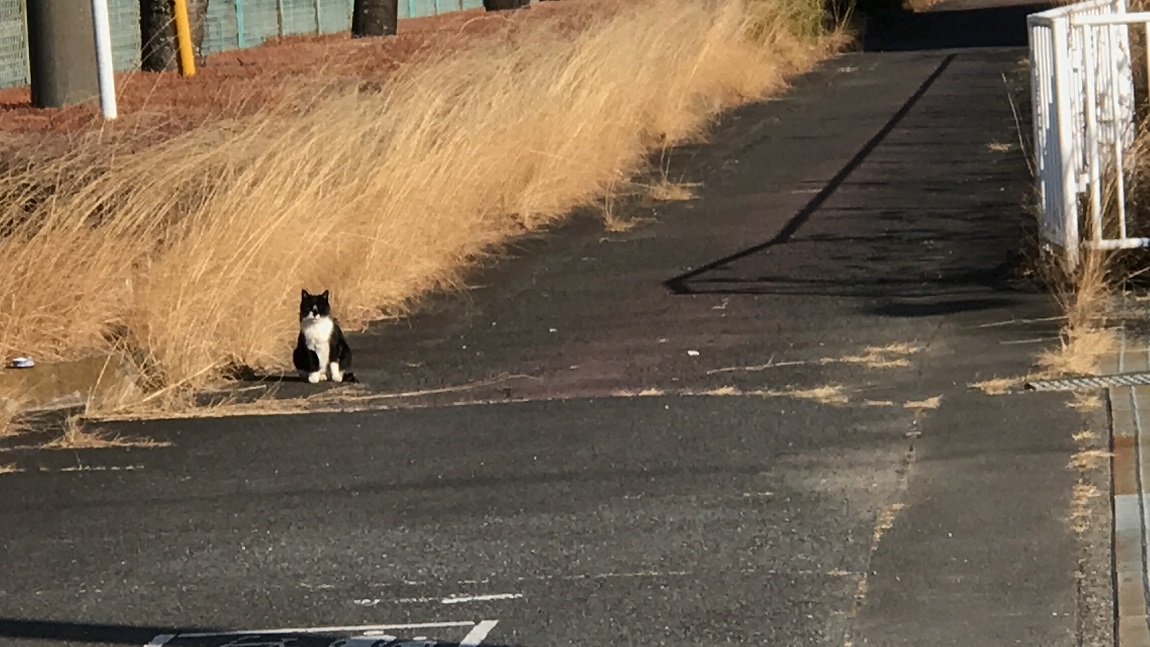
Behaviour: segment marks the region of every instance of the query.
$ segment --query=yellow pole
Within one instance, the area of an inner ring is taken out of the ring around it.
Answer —
[[[180,70],[183,76],[188,77],[195,75],[195,65],[190,28],[190,23],[186,0],[174,0],[174,13],[179,55]]]

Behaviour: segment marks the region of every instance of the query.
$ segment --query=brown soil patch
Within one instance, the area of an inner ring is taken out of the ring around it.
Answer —
[[[401,21],[399,34],[389,38],[353,39],[347,34],[296,36],[273,40],[256,47],[213,54],[191,79],[175,73],[126,72],[116,75],[119,118],[113,121],[102,120],[96,103],[55,109],[33,108],[29,86],[0,89],[0,147],[60,145],[62,140],[44,141],[45,134],[63,135],[65,143],[77,134],[99,132],[102,136],[125,137],[150,143],[168,139],[208,123],[254,115],[267,104],[284,99],[290,91],[314,84],[317,94],[342,81],[359,84],[362,91],[370,91],[406,62],[422,57],[446,57],[481,40],[504,41],[513,39],[528,26],[544,19],[558,19],[562,29],[576,31],[597,20],[610,16],[620,4],[609,0],[567,0],[561,3],[544,3],[527,10],[494,13],[472,10]]]

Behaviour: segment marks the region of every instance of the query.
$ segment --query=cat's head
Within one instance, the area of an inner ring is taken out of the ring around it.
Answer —
[[[324,317],[330,316],[331,310],[329,299],[329,291],[325,290],[322,294],[316,295],[312,295],[305,288],[302,292],[300,307],[300,319]]]

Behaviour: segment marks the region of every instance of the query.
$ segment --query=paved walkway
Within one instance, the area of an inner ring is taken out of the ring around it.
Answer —
[[[1074,533],[1076,470],[1068,468],[1083,421],[1057,392],[989,396],[968,386],[979,379],[1025,374],[1034,353],[1055,336],[1053,301],[1013,277],[1029,180],[1006,90],[1025,53],[1022,9],[950,13],[914,21],[880,52],[847,54],[798,81],[787,96],[739,111],[717,127],[709,144],[677,152],[671,176],[703,182],[697,201],[629,208],[656,221],[613,235],[587,219],[517,246],[515,257],[476,277],[483,286],[400,325],[387,325],[355,337],[358,375],[373,393],[441,389],[425,397],[376,401],[373,410],[333,414],[153,422],[114,427],[172,443],[157,449],[5,453],[22,472],[0,476],[0,544],[19,560],[0,560],[0,637],[21,645],[101,639],[114,644],[146,644],[158,634],[209,633],[227,628],[386,625],[454,640],[482,625],[487,645],[1042,645],[1104,644],[1107,634],[1108,556],[1089,542],[1109,531],[1104,511]]]

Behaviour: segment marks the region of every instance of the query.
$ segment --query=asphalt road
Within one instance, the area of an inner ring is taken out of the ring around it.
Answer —
[[[1067,521],[1074,474],[1066,468],[1081,421],[1056,395],[987,396],[967,386],[976,379],[1020,374],[1056,332],[1054,303],[1017,277],[1028,177],[1003,76],[1013,79],[1024,54],[1023,8],[919,17],[869,46],[890,51],[847,54],[803,78],[781,99],[743,109],[718,125],[709,144],[678,151],[671,171],[702,183],[697,201],[627,208],[656,220],[613,234],[586,219],[517,246],[511,257],[475,277],[481,287],[402,324],[386,325],[354,338],[358,374],[372,393],[440,390],[421,397],[375,401],[361,412],[126,423],[112,429],[170,443],[166,447],[56,452],[6,448],[0,460],[22,470],[0,476],[0,643],[325,647],[368,632],[466,645],[1070,645],[1085,639],[1078,545]],[[882,367],[857,359],[874,346],[897,365]],[[286,396],[315,387],[285,383]],[[292,630],[243,636],[242,630]]]

